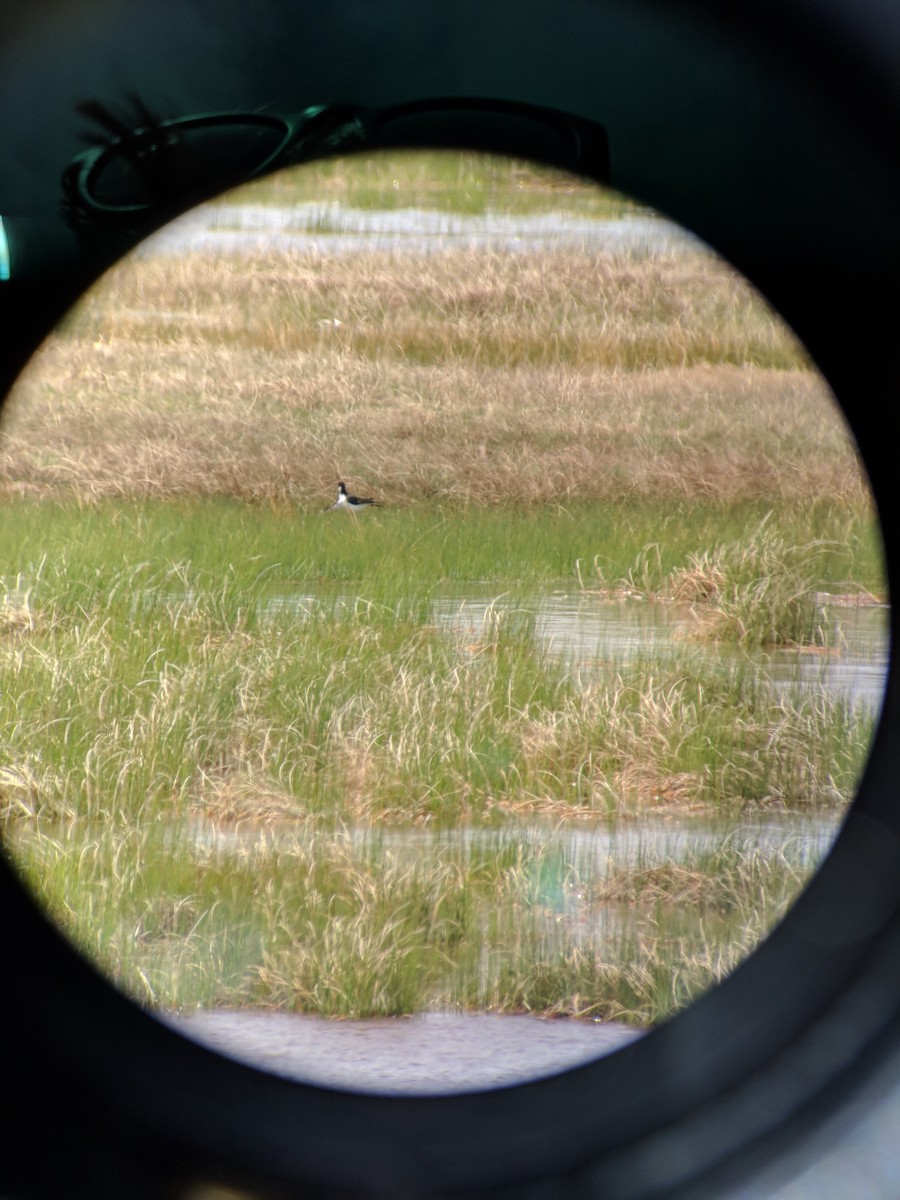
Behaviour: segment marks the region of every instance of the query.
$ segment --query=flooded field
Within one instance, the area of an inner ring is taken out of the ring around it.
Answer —
[[[533,618],[536,638],[542,651],[566,665],[577,678],[588,681],[611,663],[654,654],[662,647],[686,643],[691,637],[693,622],[690,606],[629,600],[606,600],[586,590],[559,590],[513,602],[503,590],[462,586],[442,589],[431,605],[432,618],[437,625],[461,638],[479,639],[492,625],[517,615]],[[877,712],[881,705],[889,659],[888,609],[885,605],[860,603],[854,598],[836,600],[823,596],[817,606],[823,647],[755,650],[755,668],[777,688],[819,689]],[[351,595],[323,597],[311,592],[284,593],[266,600],[267,612],[292,612],[301,618],[326,604],[334,613],[352,613],[360,598]],[[736,655],[736,651],[707,644],[706,653],[716,656]]]
[[[366,208],[363,197],[265,205],[248,196],[198,208],[153,236],[67,320],[39,358],[1,466],[10,519],[3,555],[5,718],[12,731],[0,789],[4,834],[28,881],[77,946],[135,1001],[186,1035],[267,1071],[328,1086],[421,1094],[494,1087],[560,1071],[631,1041],[728,975],[783,916],[831,847],[867,755],[889,661],[875,518],[848,434],[794,336],[689,233],[633,205],[565,212],[565,189],[538,181],[553,211],[469,212],[427,207],[427,194],[395,207]],[[386,501],[368,526],[323,511],[339,480]],[[716,629],[707,623],[715,599],[748,601]],[[694,604],[670,581],[695,580]],[[785,602],[757,585],[781,581]],[[648,579],[643,593],[615,582]]]
[[[505,1013],[425,1011],[407,1017],[337,1021],[307,1014],[256,1010],[222,1010],[162,1016],[174,1029],[212,1049],[262,1069],[307,1083],[385,1094],[442,1094],[508,1085],[553,1074],[614,1051],[642,1034],[640,1028],[615,1021],[571,1021]],[[375,860],[408,869],[424,863],[471,862],[476,855],[529,844],[538,850],[541,871],[520,924],[535,933],[548,960],[564,946],[583,946],[591,955],[611,963],[655,926],[655,936],[696,937],[696,913],[684,911],[680,931],[672,915],[649,914],[622,902],[598,903],[594,891],[598,881],[624,870],[650,872],[690,866],[725,852],[750,860],[755,854],[784,864],[802,879],[823,860],[840,824],[837,817],[782,815],[731,824],[657,820],[617,826],[563,822],[516,823],[502,828],[349,830],[346,837]],[[200,826],[193,831],[200,854],[247,860],[269,855],[290,859],[304,834],[279,829],[224,831]],[[716,915],[707,913],[704,920],[716,925]]]
[[[599,669],[605,669],[610,662],[655,653],[659,646],[691,638],[692,611],[686,605],[602,600],[589,593],[559,591],[541,598],[535,606],[537,636],[548,653],[568,665],[581,678],[588,678]],[[756,653],[757,668],[777,687],[820,689],[877,710],[881,705],[888,662],[888,609],[884,606],[823,603],[819,609],[828,649],[821,653],[786,648]],[[484,624],[506,610],[503,596],[479,597],[472,593],[435,600],[435,617],[441,624],[460,633],[480,631]],[[710,653],[727,654],[728,650],[716,649]]]
[[[361,826],[340,831],[354,853],[403,871],[429,864],[459,863],[467,871],[476,860],[513,850],[532,872],[527,908],[518,918],[547,958],[580,946],[601,961],[615,962],[627,947],[648,938],[696,938],[698,910],[647,909],[619,898],[603,900],[603,883],[623,873],[647,877],[696,871],[697,863],[767,861],[801,881],[823,861],[840,826],[839,811],[806,814],[771,812],[726,820],[664,814],[626,822],[517,819],[498,826],[469,824],[446,827]],[[499,1086],[551,1074],[611,1052],[641,1034],[638,1028],[614,1021],[557,1021],[522,1015],[428,1010],[402,1019],[371,1019],[336,1023],[309,1015],[258,1011],[186,1014],[170,1021],[178,1031],[238,1060],[305,1082],[382,1093],[437,1094]],[[670,605],[604,600],[581,593],[556,592],[533,601],[534,633],[544,649],[584,681],[613,661],[664,651],[690,620],[689,613]],[[784,650],[754,655],[755,667],[774,688],[840,696],[850,705],[878,710],[888,661],[885,608],[825,604],[821,619],[829,623],[831,655]],[[199,855],[256,861],[268,857],[299,860],[318,851],[301,828],[223,828],[200,822],[191,833]],[[508,611],[503,596],[471,589],[456,589],[432,602],[433,620],[456,637],[473,638]],[[319,601],[309,593],[270,600],[271,610],[309,614]],[[728,938],[729,916],[706,910],[702,918],[712,941]],[[347,597],[332,602],[351,611],[357,600]]]

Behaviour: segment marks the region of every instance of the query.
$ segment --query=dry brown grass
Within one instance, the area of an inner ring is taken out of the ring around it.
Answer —
[[[210,773],[202,773],[191,799],[190,810],[192,815],[214,827],[240,828],[248,823],[254,828],[284,823],[294,826],[303,821],[304,814],[298,805],[296,798],[285,791],[279,790],[248,771],[235,770],[218,776]]]
[[[0,596],[0,638],[21,635],[33,632],[41,619],[39,614],[30,604],[27,600],[19,600],[7,594]]]
[[[382,254],[329,257],[151,260],[127,262],[110,274],[41,350],[11,396],[0,450],[0,487],[10,493],[73,492],[81,497],[223,495],[266,501],[320,502],[340,476],[358,480],[397,504],[426,497],[488,503],[501,492],[520,502],[562,501],[568,496],[614,500],[629,496],[721,499],[862,497],[864,485],[850,440],[824,383],[809,367],[794,339],[735,274],[701,254],[651,260],[607,259],[572,253],[529,255],[457,251],[415,258]]]
[[[781,891],[798,889],[804,881],[808,869],[791,863],[783,855],[760,849],[746,851],[727,846],[698,856],[696,862],[674,862],[638,867],[617,866],[604,877],[591,883],[588,889],[594,901],[645,906],[667,905],[684,907],[692,906],[723,911],[746,910],[749,898],[756,896],[761,901],[771,890],[776,881]]]

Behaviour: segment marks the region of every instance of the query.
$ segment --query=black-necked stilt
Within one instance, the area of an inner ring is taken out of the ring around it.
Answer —
[[[343,509],[355,514],[364,508],[381,506],[381,502],[370,498],[362,498],[348,494],[345,484],[341,481],[338,485],[338,493],[336,501],[329,507],[328,511]]]

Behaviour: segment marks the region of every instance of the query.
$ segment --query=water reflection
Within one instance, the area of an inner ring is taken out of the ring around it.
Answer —
[[[431,860],[469,862],[474,856],[512,846],[533,847],[534,888],[526,919],[548,962],[566,945],[581,946],[611,965],[630,955],[643,937],[696,938],[696,911],[647,914],[626,903],[598,902],[596,884],[618,871],[694,866],[705,857],[729,853],[748,861],[758,854],[776,860],[802,877],[820,862],[836,833],[837,817],[784,815],[730,824],[705,822],[675,824],[657,819],[614,825],[532,822],[493,829],[465,826],[442,830],[415,828],[375,829],[367,827],[342,832],[350,842],[379,862],[418,864]],[[351,1090],[392,1094],[445,1094],[507,1085],[552,1074],[608,1054],[643,1034],[640,1029],[614,1021],[567,1021],[504,1013],[436,1011],[406,1017],[342,1021],[291,1012],[208,1011],[162,1018],[184,1034],[237,1059],[293,1079]],[[193,834],[199,853],[243,857],[276,854],[289,857],[309,835],[291,829],[241,830],[196,826]],[[728,916],[705,910],[705,923],[727,922]]]
[[[676,605],[603,600],[581,593],[556,592],[540,599],[534,608],[536,637],[550,656],[569,665],[582,678],[589,678],[613,662],[626,661],[639,655],[651,655],[660,647],[667,646],[690,630],[690,613]],[[753,656],[760,673],[778,687],[798,686],[804,689],[820,689],[877,711],[882,702],[888,662],[887,609],[882,606],[849,605],[828,608],[830,632],[828,652],[818,653],[785,648],[760,651]],[[445,627],[462,632],[480,630],[497,612],[504,612],[504,601],[471,596],[440,599],[434,603],[435,619]],[[708,649],[709,654],[728,655],[728,649],[717,646]]]
[[[476,858],[516,850],[532,877],[530,892],[531,918],[539,922],[548,954],[556,952],[574,932],[604,957],[615,955],[635,917],[630,909],[598,898],[597,885],[617,872],[650,872],[673,864],[688,869],[726,857],[748,861],[758,854],[779,862],[802,877],[819,865],[833,842],[842,816],[834,814],[778,813],[738,821],[699,819],[667,820],[657,817],[619,823],[537,820],[512,822],[496,828],[465,824],[444,828],[413,826],[380,827],[368,825],[325,832],[285,824],[280,827],[224,827],[204,822],[193,823],[190,836],[199,855],[258,860],[270,856],[305,858],[310,850],[339,840],[370,861],[412,866],[428,862],[458,862],[466,871]]]
[[[540,846],[546,855],[559,859],[564,874],[570,869],[581,880],[602,877],[614,868],[643,868],[681,861],[726,847],[746,856],[755,850],[781,855],[796,865],[806,867],[818,863],[832,843],[839,818],[829,815],[779,814],[745,819],[736,823],[693,819],[679,823],[659,818],[610,825],[585,822],[560,822],[538,821],[497,828],[465,826],[442,830],[425,828],[397,829],[362,828],[352,832],[351,838],[379,853],[398,849],[411,855],[456,853],[481,848],[498,849],[509,843]]]
[[[589,681],[613,663],[620,663],[670,647],[691,632],[690,611],[674,604],[601,599],[586,592],[560,590],[515,601],[488,589],[471,587],[447,589],[431,601],[432,620],[441,628],[464,638],[478,639],[496,620],[519,614],[533,619],[536,639],[551,659],[563,663],[581,680]],[[707,643],[703,652],[723,658],[738,655],[753,662],[756,670],[777,689],[821,690],[854,706],[864,706],[877,713],[882,702],[889,660],[888,607],[876,604],[828,603],[821,605],[822,620],[828,631],[828,646],[822,650],[779,648],[749,652]],[[303,617],[328,604],[333,612],[352,614],[360,600],[355,596],[326,597],[307,592],[276,595],[265,602],[270,613],[289,610]]]

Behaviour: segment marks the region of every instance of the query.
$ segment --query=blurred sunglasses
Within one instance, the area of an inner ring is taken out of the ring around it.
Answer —
[[[606,182],[609,170],[606,130],[596,123],[530,105],[490,100],[444,99],[417,102],[376,111],[356,109],[347,105],[312,106],[291,117],[267,113],[211,113],[157,121],[141,108],[146,123],[131,131],[96,105],[83,109],[113,132],[110,138],[77,156],[64,174],[68,201],[83,213],[134,219],[194,198],[211,195],[286,166],[331,155],[387,148],[448,148],[480,150],[534,159]]]

